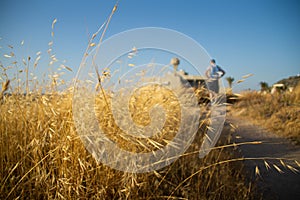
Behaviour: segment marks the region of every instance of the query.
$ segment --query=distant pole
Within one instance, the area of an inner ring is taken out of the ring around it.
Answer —
[[[176,58],[172,58],[170,63],[172,64],[174,69],[174,72],[175,74],[178,68],[179,63],[180,65],[180,60],[179,59],[175,57]]]

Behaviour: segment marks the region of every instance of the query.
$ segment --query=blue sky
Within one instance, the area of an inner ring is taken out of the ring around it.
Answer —
[[[234,86],[236,91],[249,88],[259,89],[259,81],[265,81],[271,84],[283,78],[299,74],[300,70],[300,2],[295,0],[184,0],[121,0],[117,11],[113,17],[106,37],[110,36],[129,29],[144,27],[160,27],[172,29],[183,33],[194,39],[205,48],[212,57],[216,59],[218,64],[224,68],[227,73],[225,76],[233,76],[237,81],[245,74],[253,73],[254,75],[241,84]],[[66,65],[72,68],[74,72],[68,72],[68,79],[75,76],[88,41],[88,36],[95,32],[108,16],[115,2],[111,0],[81,0],[77,1],[67,0],[53,0],[49,1],[33,0],[1,0],[0,5],[0,22],[1,26],[0,33],[1,54],[9,53],[9,49],[5,46],[9,44],[14,46],[14,52],[20,56],[34,56],[37,51],[42,51],[43,59],[47,57],[48,42],[51,41],[51,22],[56,18],[54,45],[53,50],[59,60],[66,60]],[[41,74],[49,69],[45,60],[45,65],[38,66],[37,73]],[[4,63],[8,60],[1,55],[0,60]],[[21,40],[24,40],[24,46],[19,48]]]

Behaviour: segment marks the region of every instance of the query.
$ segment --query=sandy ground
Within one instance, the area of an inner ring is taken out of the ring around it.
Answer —
[[[263,144],[250,144],[238,146],[238,150],[243,157],[248,158],[266,158],[265,161],[269,164],[270,168],[268,170],[264,160],[254,159],[244,161],[245,167],[248,174],[249,180],[255,180],[260,191],[263,195],[263,199],[268,199],[299,200],[300,198],[300,168],[294,160],[297,160],[300,164],[300,146],[296,146],[285,139],[267,131],[262,128],[252,124],[250,121],[236,117],[237,116],[227,115],[227,122],[234,124],[237,128],[233,134],[233,141],[236,143],[257,141],[261,141]],[[280,162],[281,158],[284,162],[284,163],[296,168],[299,172],[296,173],[289,169]],[[255,173],[256,166],[259,168],[260,176]],[[274,165],[280,168],[283,172],[279,173]]]

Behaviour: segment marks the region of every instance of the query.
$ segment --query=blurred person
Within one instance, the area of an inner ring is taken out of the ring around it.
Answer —
[[[207,69],[205,73],[205,74],[207,78],[207,87],[210,92],[210,96],[212,100],[213,99],[218,96],[219,90],[219,79],[221,78],[225,75],[225,71],[219,66],[216,63],[215,59],[211,59],[210,62],[210,64]]]

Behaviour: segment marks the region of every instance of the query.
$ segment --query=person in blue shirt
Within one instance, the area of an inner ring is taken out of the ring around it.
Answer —
[[[215,59],[211,59],[210,62],[210,64],[205,73],[205,74],[207,78],[207,87],[210,92],[213,98],[215,96],[219,93],[219,79],[223,77],[225,74],[225,72],[220,66],[216,65],[216,63]]]

